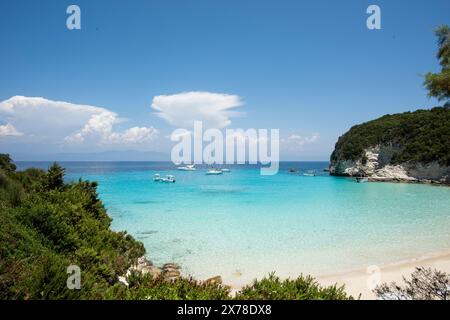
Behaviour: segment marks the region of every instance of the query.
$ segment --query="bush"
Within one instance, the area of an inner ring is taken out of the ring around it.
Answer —
[[[273,273],[261,280],[256,280],[250,285],[245,287],[237,294],[236,298],[246,300],[351,300],[354,298],[346,294],[343,287],[334,286],[324,287],[320,286],[315,279],[310,276],[301,276],[293,280],[287,279],[282,281]]]
[[[409,280],[404,277],[405,286],[400,286],[394,282],[390,284],[383,284],[377,287],[374,291],[378,298],[386,300],[450,300],[450,274],[429,268],[418,267],[411,275],[411,279]]]
[[[11,170],[0,169],[0,299],[79,299],[102,298],[111,285],[117,283],[117,276],[122,274],[145,252],[142,244],[125,233],[112,232],[109,228],[111,221],[98,197],[95,183],[82,181],[70,184],[64,183],[64,169],[56,164],[52,165],[47,173],[37,169],[29,169],[23,172],[14,172],[8,156],[0,156],[2,168],[10,168]],[[83,273],[83,283],[82,290],[68,290],[66,286],[67,275],[66,269],[71,264],[80,265]]]

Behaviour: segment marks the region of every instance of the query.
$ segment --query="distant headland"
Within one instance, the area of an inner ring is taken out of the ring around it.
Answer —
[[[450,106],[436,107],[430,110],[420,110],[391,115],[387,115],[372,121],[352,127],[349,131],[339,138],[330,160],[330,174],[340,176],[357,176],[368,177],[370,181],[386,181],[419,182],[450,184]]]

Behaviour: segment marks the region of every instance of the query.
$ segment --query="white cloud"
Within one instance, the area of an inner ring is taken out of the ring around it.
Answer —
[[[14,126],[9,123],[5,124],[7,125],[1,125],[0,128],[0,137],[5,136],[21,136],[25,135],[23,133],[18,131]]]
[[[122,133],[113,133],[111,137],[110,137],[112,141],[123,143],[141,143],[152,139],[158,134],[158,130],[153,127],[133,127],[126,130]]]
[[[55,101],[37,97],[15,96],[7,100],[0,102],[0,118],[9,124],[0,127],[2,131],[13,132],[11,128],[15,129],[16,134],[24,133],[35,141],[57,144],[81,144],[98,145],[140,143],[150,140],[158,131],[152,127],[133,127],[120,132],[114,132],[114,125],[120,123],[120,119],[116,113],[105,108],[87,105],[75,104],[62,101]]]
[[[159,132],[153,127],[133,127],[128,129],[123,132],[113,132],[113,125],[117,123],[117,114],[110,112],[104,112],[92,116],[81,130],[66,137],[65,141],[70,143],[73,142],[83,142],[87,140],[92,141],[97,141],[103,144],[135,144],[144,142],[152,139]]]
[[[286,139],[290,142],[294,142],[296,144],[301,145],[310,144],[315,142],[318,140],[319,136],[318,134],[314,134],[311,136],[304,136],[293,134]]]
[[[232,110],[243,104],[240,97],[236,95],[214,93],[208,92],[186,92],[172,95],[162,95],[153,97],[152,108],[156,110],[158,116],[165,120],[170,124],[177,127],[192,128],[194,121],[202,121],[204,128],[223,128],[231,124],[230,118],[240,114]]]
[[[0,118],[13,125],[20,131],[28,135],[59,136],[65,133],[77,130],[86,123],[92,115],[108,111],[107,109],[86,105],[74,104],[61,101],[54,101],[38,97],[34,97],[14,96],[7,100],[0,102]]]

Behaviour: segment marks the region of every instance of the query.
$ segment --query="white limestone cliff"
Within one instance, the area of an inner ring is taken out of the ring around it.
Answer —
[[[442,166],[437,162],[433,162],[425,164],[421,163],[404,163],[394,165],[390,164],[393,154],[399,150],[400,146],[388,145],[390,146],[375,146],[364,150],[364,156],[356,160],[337,160],[332,162],[330,166],[330,174],[334,175],[349,176],[362,176],[367,177],[372,181],[401,181],[414,182],[414,181],[446,183],[450,183],[450,168],[446,166]]]

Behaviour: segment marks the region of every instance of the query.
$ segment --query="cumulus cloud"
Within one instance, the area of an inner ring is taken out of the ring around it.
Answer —
[[[185,128],[192,128],[194,121],[202,121],[205,128],[223,128],[231,124],[230,118],[240,114],[232,109],[242,105],[242,101],[240,97],[236,95],[225,94],[206,92],[186,92],[172,95],[162,95],[153,97],[152,108],[157,111],[157,115],[173,126]]]
[[[296,144],[301,145],[310,144],[315,142],[318,140],[319,136],[318,134],[314,134],[311,136],[303,136],[295,134],[291,134],[287,139],[289,142],[293,142]]]
[[[15,96],[0,103],[0,118],[11,124],[20,131],[28,135],[55,136],[60,136],[65,133],[77,130],[93,115],[108,111],[107,109],[86,105],[74,104],[61,101],[54,101],[39,97],[33,97]]]
[[[25,135],[23,133],[18,131],[14,126],[8,123],[5,125],[0,125],[0,137],[5,136],[21,136]]]
[[[8,124],[1,127],[1,133],[7,133],[24,134],[31,139],[45,143],[59,144],[64,143],[68,144],[76,142],[94,145],[103,144],[117,144],[140,143],[151,139],[158,131],[152,127],[133,127],[121,132],[114,131],[114,126],[120,122],[118,115],[106,108],[60,101],[55,101],[39,97],[14,96],[0,103],[0,118]]]
[[[104,112],[92,116],[80,131],[70,135],[65,138],[65,142],[75,142],[79,143],[90,140],[98,141],[103,144],[115,144],[130,143],[132,144],[141,143],[152,139],[158,132],[154,127],[133,127],[128,129],[123,132],[113,132],[113,125],[118,122],[116,113],[111,112]]]

